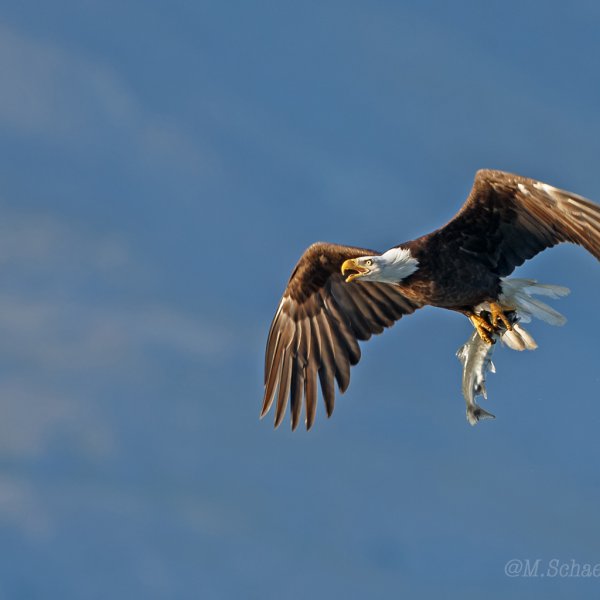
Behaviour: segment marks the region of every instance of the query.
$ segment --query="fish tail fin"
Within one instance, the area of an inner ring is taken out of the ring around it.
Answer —
[[[482,408],[479,405],[475,404],[468,407],[466,412],[467,420],[471,425],[475,425],[479,421],[485,419],[495,419],[495,415],[492,414]]]

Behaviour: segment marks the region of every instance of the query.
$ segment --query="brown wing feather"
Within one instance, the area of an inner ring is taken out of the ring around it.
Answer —
[[[350,367],[358,363],[360,356],[359,340],[363,341],[391,326],[404,315],[412,313],[418,306],[409,300],[394,286],[382,283],[366,282],[345,283],[340,273],[341,265],[346,259],[379,253],[370,250],[317,242],[307,249],[293,271],[269,332],[265,357],[265,391],[261,415],[267,414],[276,397],[275,426],[279,425],[283,419],[288,401],[290,405],[292,430],[298,425],[303,403],[306,408],[306,426],[309,430],[314,421],[316,410],[318,381],[320,385],[328,417],[333,413],[335,399],[335,380],[342,394],[350,383]]]
[[[600,261],[600,206],[582,197],[535,180],[499,171],[483,170],[477,172],[472,190],[467,200],[457,215],[445,226],[432,234],[444,237],[449,250],[475,255],[501,277],[511,273],[515,268],[545,249],[562,242],[569,242],[583,246]]]

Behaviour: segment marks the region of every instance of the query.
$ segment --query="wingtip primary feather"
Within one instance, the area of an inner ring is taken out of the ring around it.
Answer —
[[[343,281],[340,270],[344,260],[358,256],[373,255],[374,251],[332,244],[318,243],[309,247],[298,262],[291,275],[270,329],[265,358],[265,392],[260,418],[264,417],[275,403],[274,427],[278,427],[283,421],[289,403],[292,429],[297,429],[305,406],[304,422],[308,431],[315,422],[319,383],[328,419],[333,413],[337,388],[342,395],[350,384],[350,368],[360,360],[361,350],[359,343],[382,331],[406,314],[412,313],[419,307],[410,301],[398,290],[390,286],[373,282],[348,286]]]

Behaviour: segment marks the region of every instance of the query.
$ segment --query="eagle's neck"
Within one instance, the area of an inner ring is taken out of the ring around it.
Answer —
[[[398,247],[390,249],[380,256],[378,262],[380,267],[380,271],[377,275],[377,280],[386,283],[398,283],[411,275],[418,270],[419,266],[418,260],[412,256],[410,249]]]

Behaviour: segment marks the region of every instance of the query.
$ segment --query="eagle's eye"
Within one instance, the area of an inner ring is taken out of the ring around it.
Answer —
[[[371,259],[368,259],[365,261],[365,265],[368,266],[372,266],[373,262]]]

